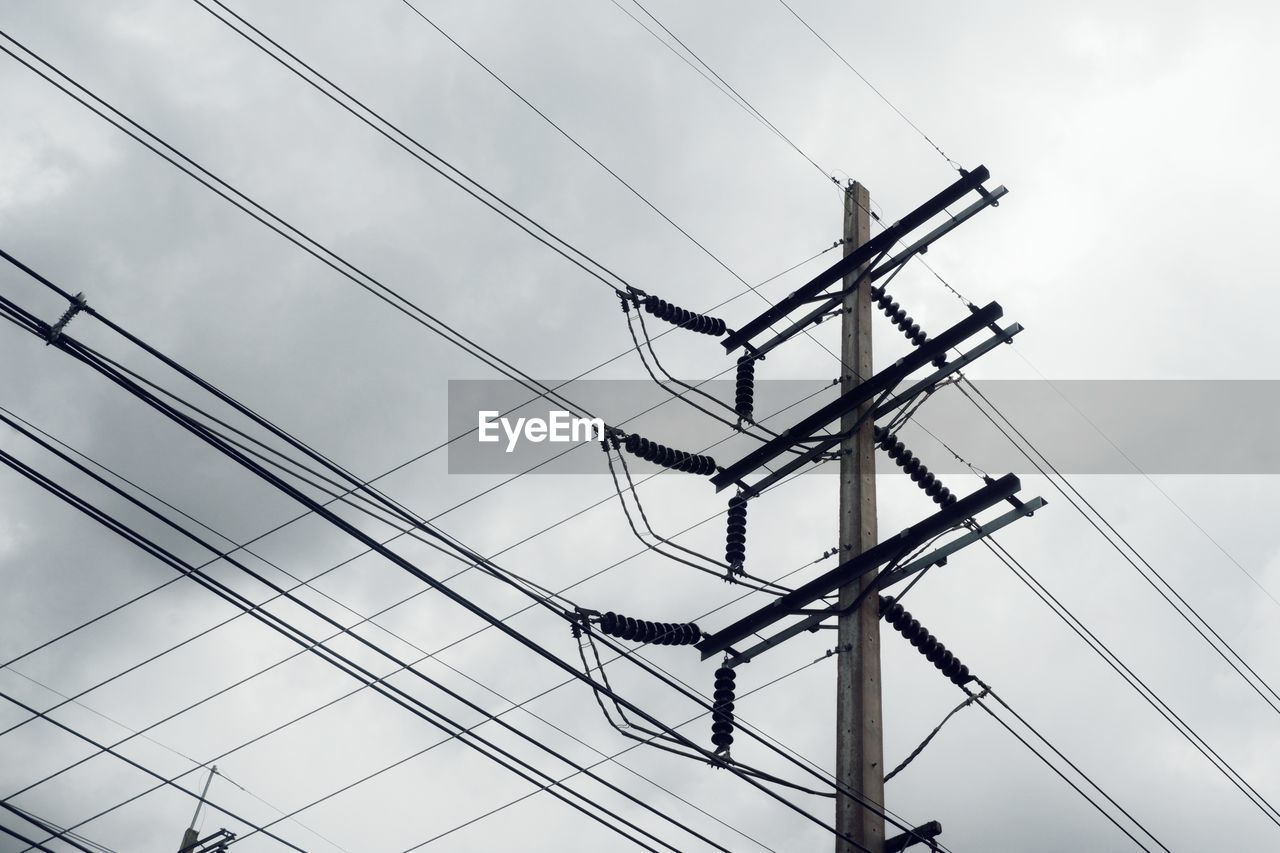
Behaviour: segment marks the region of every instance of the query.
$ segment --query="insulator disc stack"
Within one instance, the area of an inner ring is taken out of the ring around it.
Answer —
[[[717,337],[723,336],[727,329],[725,320],[693,312],[656,297],[648,296],[643,303],[646,312],[672,324],[692,331]]]
[[[938,506],[946,506],[956,502],[956,496],[906,448],[901,440],[883,428],[877,426],[874,431],[876,443]]]
[[[974,679],[967,666],[963,664],[897,602],[892,597],[880,596],[880,616],[911,642],[914,647],[951,681],[958,686],[963,686]]]
[[[894,323],[915,346],[920,347],[928,340],[928,336],[901,306],[886,293],[883,287],[872,287],[870,294],[884,314]],[[934,365],[939,367],[946,363],[946,356],[940,353],[933,360]]]
[[[725,559],[733,573],[741,573],[745,563],[746,528],[747,512],[747,500],[738,494],[728,500],[726,543]]]
[[[659,645],[693,645],[701,639],[702,633],[695,623],[665,623],[640,620],[613,612],[606,612],[600,618],[599,629],[604,635],[617,637],[624,640]]]
[[[716,463],[712,457],[704,455],[697,455],[677,450],[649,440],[636,434],[627,435],[622,447],[629,453],[656,464],[682,472],[710,476],[716,472]]]
[[[712,727],[712,740],[717,752],[727,751],[733,741],[734,719],[733,715],[735,692],[735,672],[733,668],[722,666],[716,670],[713,696]]]
[[[741,420],[752,421],[754,412],[754,374],[756,358],[751,355],[743,355],[738,359],[736,369],[735,398],[735,411]]]

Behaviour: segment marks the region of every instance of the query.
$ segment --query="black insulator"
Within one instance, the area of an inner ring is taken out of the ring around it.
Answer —
[[[629,452],[647,461],[683,472],[695,473],[709,476],[715,472],[715,463],[712,457],[692,454],[684,451],[680,451],[636,435],[629,435],[621,446]]]
[[[645,299],[644,306],[647,312],[674,325],[699,333],[717,336],[723,335],[728,327],[722,319],[694,312],[657,297],[650,296]]]
[[[701,632],[695,623],[662,623],[636,619],[612,612],[607,612],[600,617],[599,630],[607,636],[614,636],[624,640],[663,645],[693,645],[701,639]]]
[[[726,561],[730,566],[732,570],[736,569],[740,570],[745,562],[747,503],[746,499],[736,495],[729,499],[726,517]]]
[[[610,612],[606,612],[601,618],[600,629],[603,633],[609,636],[615,636],[618,632],[618,619],[617,614]]]
[[[715,671],[715,689],[713,694],[712,717],[712,743],[720,750],[729,748],[733,741],[734,720],[733,715],[734,703],[735,673],[732,668],[722,666]]]
[[[963,686],[973,679],[967,667],[963,664],[935,637],[921,626],[897,601],[888,597],[880,596],[880,614],[944,675],[956,685]]]
[[[754,378],[755,358],[749,355],[744,355],[738,359],[736,371],[735,400],[735,410],[739,417],[745,420],[749,420],[753,417],[754,409]]]

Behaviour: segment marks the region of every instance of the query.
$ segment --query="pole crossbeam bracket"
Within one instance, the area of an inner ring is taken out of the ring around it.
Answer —
[[[877,593],[935,565],[944,565],[951,555],[992,534],[1021,518],[1030,516],[1047,504],[1042,498],[1036,497],[1023,503],[1021,509],[1012,510],[975,529],[940,546],[905,565],[889,569],[878,575],[871,593]],[[761,654],[800,634],[817,630],[828,619],[840,615],[841,609],[837,604],[825,608],[814,610],[800,610],[796,615],[806,615],[804,619],[798,621],[741,652],[729,651],[731,656],[725,664],[734,667],[750,662]]]
[[[757,317],[724,338],[722,344],[729,353],[744,345],[757,335],[792,312],[807,299],[891,249],[896,243],[978,187],[991,176],[986,166],[979,166],[955,182],[873,238],[860,245],[840,260]]]
[[[935,820],[885,840],[883,844],[884,853],[899,853],[909,847],[919,844],[928,844],[935,849],[931,841],[942,833],[941,823]]]
[[[711,481],[719,491],[734,483],[741,484],[743,478],[787,451],[799,441],[812,437],[821,429],[880,395],[889,392],[916,370],[930,363],[934,357],[956,346],[1002,316],[1004,311],[998,303],[992,302],[910,352],[891,366],[866,379],[847,392],[712,477]],[[816,445],[824,448],[825,441]]]
[[[707,637],[695,646],[704,660],[725,651],[734,644],[811,604],[823,596],[908,553],[1005,499],[1020,490],[1020,481],[1014,474],[1008,474],[903,530],[897,535],[875,545],[721,630]]]

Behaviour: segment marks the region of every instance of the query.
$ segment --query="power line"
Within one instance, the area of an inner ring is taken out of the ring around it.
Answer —
[[[150,657],[140,663],[130,667],[112,676],[104,681],[101,681],[81,691],[76,697],[71,697],[74,699],[86,695],[86,694],[103,686],[130,672],[134,671],[143,665],[155,660],[171,651],[184,645],[197,637],[203,636],[215,629],[224,625],[243,614],[238,614],[215,625],[195,635],[194,637],[184,640],[175,646],[173,646],[158,654]],[[170,715],[157,722],[152,724],[142,731],[148,731],[187,712],[196,706],[204,703],[224,694],[234,687],[241,685],[265,672],[269,671],[277,666],[302,654],[302,652],[298,652],[276,663],[245,678],[238,681],[232,685],[222,689],[210,695],[196,703]],[[152,494],[126,478],[121,477],[118,473],[112,471],[84,454],[77,451],[64,443],[59,441],[57,443],[61,445],[71,452],[84,459],[95,466],[104,470],[127,483],[134,488],[146,494],[150,497],[160,502],[169,508],[182,515],[186,518],[207,529],[224,539],[227,538],[211,528],[188,515],[175,507]],[[408,600],[409,599],[405,599],[384,609],[373,616],[366,616],[348,607],[322,591],[311,587],[317,592],[326,598],[343,607],[354,614],[362,617],[360,625],[365,622],[369,622],[375,626],[380,628],[387,633],[411,646],[419,651],[425,651],[397,633],[384,628],[372,620],[377,616],[389,610]],[[282,573],[299,582],[288,590],[291,592],[304,585],[310,586],[321,577],[333,570],[336,566],[321,573],[308,581],[301,581],[295,576],[276,565],[270,561],[260,556],[255,554],[251,551],[246,551],[251,555],[256,557]],[[10,421],[10,425],[17,429],[28,437],[36,441],[49,450],[53,450],[53,448],[44,442],[36,438],[30,433],[18,427]],[[514,545],[503,550],[500,554],[510,550],[518,545],[528,541],[546,530],[545,529],[530,537],[527,537]],[[446,579],[447,580],[451,580],[471,568],[471,565],[459,572]],[[280,597],[280,595],[276,595],[269,599],[256,606],[260,607]],[[338,564],[340,566],[358,558],[360,555],[355,556],[350,558],[342,563]],[[47,437],[54,441],[58,440],[41,430],[40,432]],[[46,710],[46,713],[62,706],[58,705]],[[340,635],[341,632],[325,639],[326,641]],[[0,732],[0,736],[17,727],[15,726],[4,732]],[[24,421],[23,423],[34,429],[39,429]],[[8,419],[0,415],[0,420],[4,420],[8,423]],[[803,399],[790,405],[794,406],[803,401]],[[187,756],[182,756],[189,761],[195,762]],[[220,756],[213,761],[221,760],[220,759],[225,756]],[[426,656],[434,657],[435,653],[433,653]],[[7,410],[0,409],[0,412],[4,412],[7,413]],[[142,733],[134,732],[135,736]],[[417,593],[415,593],[414,595],[409,598],[416,597]],[[46,777],[45,782],[46,780],[53,777]],[[592,506],[597,506],[600,504],[598,503]],[[583,511],[579,511],[576,515],[581,513]],[[403,532],[396,535],[403,535]],[[58,772],[65,772],[65,768],[64,770]],[[563,523],[564,522],[559,522],[556,524]],[[328,842],[328,839],[323,839]],[[392,539],[397,538],[393,536]],[[445,662],[439,661],[443,664]],[[502,698],[506,699],[498,694]],[[230,542],[229,538],[227,541]],[[713,518],[717,516],[712,516]],[[448,666],[448,664],[443,665]],[[65,702],[61,704],[66,704]],[[123,743],[124,741],[119,742]]]
[[[945,153],[932,139],[877,87],[851,64],[847,59],[820,34],[785,0],[778,0],[780,4],[834,55],[878,97],[887,105],[926,142],[954,169],[960,170],[960,164]]]
[[[455,721],[402,690],[383,683],[370,671],[331,649],[276,615],[253,608],[252,602],[215,580],[194,570],[192,566],[116,519],[35,471],[0,449],[0,461],[168,565],[185,573],[233,605],[251,612],[256,619],[347,674],[365,683],[378,682],[374,689],[445,733],[459,735],[466,731]],[[603,806],[573,789],[563,789],[612,819],[613,823],[557,791],[552,793],[567,804],[641,846],[654,851],[618,825],[623,825],[673,850],[677,850]],[[536,784],[532,774],[545,777],[544,773],[487,740],[473,733],[461,739],[464,744],[519,776]],[[487,712],[418,672],[424,679],[481,713]],[[290,598],[294,603],[330,624],[342,626],[295,598]],[[66,728],[43,712],[0,694],[43,719]],[[535,745],[575,766],[550,748],[525,735]],[[113,747],[92,742],[102,752],[119,756]],[[344,633],[359,641],[361,636],[344,629]],[[255,579],[269,587],[274,585],[257,575]],[[252,576],[257,574],[242,566],[236,566]],[[29,790],[42,782],[37,782],[22,790]],[[365,642],[375,651],[380,651],[373,644]],[[512,727],[508,727],[513,733],[523,734]],[[169,780],[164,782],[184,790]]]
[[[585,410],[513,367],[507,362],[463,335],[424,309],[326,247],[232,186],[92,92],[1,29],[0,35],[83,93],[82,97],[0,43],[0,50],[109,123],[255,220],[402,314],[542,397],[556,400],[574,413]],[[7,255],[10,262],[26,270],[26,266]],[[90,307],[87,313],[96,314]],[[96,106],[85,97],[102,106]]]
[[[201,799],[197,793],[165,778],[151,769],[53,718],[0,690],[0,697],[21,709],[34,714],[57,729],[61,730],[118,759],[134,768],[195,799]],[[232,819],[257,830],[257,825],[209,799],[204,798],[204,803]],[[268,830],[262,829],[263,834],[283,845],[302,853],[306,851]],[[6,453],[0,450],[0,456],[8,457]]]
[[[657,18],[638,0],[630,1],[669,36],[699,64],[736,97],[749,111],[757,116],[764,124],[819,172],[827,182],[837,183],[833,177],[770,121],[730,84],[726,81],[697,54]]]
[[[1276,713],[1280,714],[1280,706],[1273,700],[1280,700],[1280,696],[1221,635],[1106,518],[1026,437],[972,382],[965,380],[966,384],[1039,459],[1033,458],[969,393],[962,385],[956,387],[1064,497],[1090,525],[1170,606]],[[1139,561],[1159,583],[1142,571]],[[1257,685],[1242,671],[1241,666],[1256,680]],[[1267,689],[1270,698],[1259,688],[1258,683]],[[1126,548],[1137,558],[1137,562],[1126,552]],[[1045,467],[1059,479],[1050,477]],[[1098,520],[1086,513],[1085,506]],[[1231,658],[1224,652],[1223,648],[1230,652]]]
[[[984,540],[991,552],[1095,653],[1110,667],[1145,701],[1159,714],[1254,805],[1270,820],[1280,828],[1280,813],[1218,753],[1175,712],[1098,637],[991,535]]]
[[[437,680],[426,675],[376,644],[306,603],[289,592],[269,581],[264,577],[233,558],[226,558],[226,561],[238,569],[274,591],[278,596],[282,596],[346,635],[354,639],[374,652],[381,655],[391,662],[402,668],[475,711],[484,714],[490,719],[496,721],[506,730],[524,739],[553,756],[575,768],[580,767],[574,761],[545,744],[498,719],[483,708],[450,689]],[[217,553],[217,549],[179,524],[143,504],[110,484],[64,454],[56,450],[52,451],[64,461],[69,463],[101,484],[106,486],[114,492],[160,520],[185,537],[207,549]],[[208,588],[215,591],[228,592],[226,587],[196,572],[190,564],[174,560],[166,560],[172,567],[184,569],[188,574],[198,578],[203,586],[205,580],[209,581]],[[243,608],[265,624],[271,624],[264,618],[265,612],[260,608],[252,605],[250,601],[240,596],[236,596],[236,600],[227,599],[232,603]],[[632,797],[606,780],[593,774],[588,774],[596,781],[615,791],[643,808],[652,808]],[[314,651],[319,642],[288,625],[278,617],[272,616],[273,620],[288,627],[310,645],[303,647],[310,651]],[[372,677],[372,673],[366,669],[357,667],[348,659],[328,649],[328,651],[336,658],[358,670],[362,675]],[[10,798],[20,793],[24,793],[53,777],[47,775],[44,779],[27,786],[17,793],[9,795]],[[410,700],[410,695],[395,688],[388,688]],[[477,737],[479,741],[492,749],[496,749],[493,744]],[[665,819],[670,818],[654,809],[654,814]],[[439,714],[428,706],[422,705],[429,713]],[[609,814],[630,827],[630,824],[605,810]],[[447,722],[453,723],[442,715],[438,715]],[[90,755],[76,764],[89,760]],[[421,704],[417,699],[411,699],[415,704]],[[643,834],[648,835],[644,831],[632,826]],[[287,632],[282,632],[285,636],[289,636]],[[185,709],[178,714],[190,709]]]
[[[88,627],[181,580],[181,577],[174,577],[123,602],[86,621],[82,622],[71,628],[31,648],[6,662],[0,664],[0,669],[10,666]],[[366,481],[370,484],[378,481],[446,447],[455,441],[472,433],[473,429],[450,438]],[[428,521],[434,521],[464,506],[478,498],[511,483],[545,463],[540,463],[533,468],[527,469],[461,502],[454,505],[431,517]],[[279,524],[243,543],[238,545],[232,550],[226,553],[233,554],[240,550],[247,550],[249,546],[254,544],[264,539],[268,536],[308,516],[310,512],[303,512]],[[557,386],[562,387],[602,368],[624,356],[632,350],[627,350],[604,361]],[[834,245],[815,254],[760,283],[762,285],[782,276],[830,251],[838,244]],[[4,411],[29,427],[40,432],[48,438],[80,456],[85,457],[47,433],[42,432],[39,428],[8,411]],[[159,500],[156,496],[131,481],[104,467],[103,469],[118,477],[132,487],[152,498]],[[621,422],[626,423],[651,411],[669,402],[665,400]],[[570,520],[585,511],[601,504],[609,499],[606,498],[569,517],[565,521]],[[0,255],[12,261],[12,257],[0,248]],[[728,302],[745,295],[745,291],[724,301]],[[576,444],[554,458],[577,449]],[[667,329],[655,337],[662,337],[675,329]],[[216,558],[201,565],[200,569],[215,562]],[[175,507],[161,500],[167,506],[178,511]],[[340,500],[340,497],[333,497],[330,502]],[[332,568],[337,568],[349,561],[345,561]],[[312,581],[334,569],[329,569]],[[16,323],[12,318],[5,316],[4,318]],[[350,494],[355,488],[347,490],[346,494]],[[709,310],[715,310],[718,306],[713,306]],[[94,464],[98,464],[91,459],[87,460]],[[356,557],[369,552],[366,550]],[[516,405],[513,410],[521,407]],[[532,400],[520,405],[525,405]],[[404,535],[404,531],[399,535]]]
[[[444,585],[402,556],[382,546],[360,529],[328,510],[299,490],[226,444],[216,435],[202,428],[161,400],[112,370],[93,350],[64,334],[53,343],[56,347],[72,355],[141,399],[286,494],[307,506],[331,524],[372,548],[386,558],[549,662],[591,685],[595,683],[556,655],[495,618],[483,608]],[[345,473],[324,458],[217,390],[127,332],[119,330],[125,336],[260,423],[338,473]],[[41,335],[45,324],[0,297],[0,305],[26,322],[37,335]],[[748,777],[742,779],[828,830],[832,828]],[[611,697],[651,723],[662,727],[661,723],[629,701],[611,693]],[[484,558],[448,537],[441,538],[469,559],[484,563]],[[682,738],[686,746],[710,755],[695,744]],[[551,604],[541,598],[544,607]]]

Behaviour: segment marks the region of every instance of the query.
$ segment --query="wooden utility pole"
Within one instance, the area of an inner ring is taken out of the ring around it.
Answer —
[[[841,785],[880,807],[883,803],[883,757],[878,596],[870,595],[857,610],[841,614],[838,625],[837,744],[836,776]],[[873,423],[869,417],[858,430],[842,442],[840,458],[839,531],[840,561],[847,560],[878,543]],[[864,282],[856,291],[845,296],[842,318],[842,392],[848,391],[873,372],[870,286]],[[845,794],[838,793],[836,801],[836,826],[840,833],[875,853],[883,850],[885,819]],[[869,191],[862,185],[852,181],[845,191],[844,218],[845,255],[870,239]],[[839,589],[840,606],[850,606],[875,576],[874,572]],[[866,406],[842,418],[841,431],[849,432]],[[859,848],[843,838],[837,838],[836,853],[852,853]],[[843,279],[846,288],[853,283],[858,270]]]

